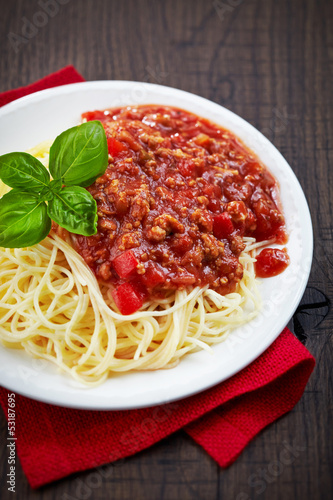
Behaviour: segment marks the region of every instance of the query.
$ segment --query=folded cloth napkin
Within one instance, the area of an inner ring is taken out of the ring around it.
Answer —
[[[12,101],[38,91],[67,84],[76,83],[85,81],[83,77],[79,74],[73,66],[68,66],[33,83],[24,87],[16,88],[18,89],[9,90],[0,94],[0,107],[11,102]]]
[[[250,365],[226,381],[201,393],[182,400],[155,407],[124,411],[93,411],[69,409],[38,402],[19,395],[14,396],[16,417],[15,426],[16,448],[21,464],[31,486],[35,488],[73,473],[91,468],[129,456],[148,447],[174,432],[182,428],[223,467],[230,465],[254,436],[266,426],[293,408],[301,396],[315,364],[314,358],[286,327],[272,345]],[[73,67],[67,67],[32,85],[0,94],[0,105],[35,91],[64,84],[84,81]],[[12,392],[0,387],[0,402],[8,419],[8,397]]]

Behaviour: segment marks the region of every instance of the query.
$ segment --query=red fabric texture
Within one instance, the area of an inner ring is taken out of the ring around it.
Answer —
[[[236,375],[216,386],[201,393],[183,400],[155,407],[125,411],[90,411],[69,409],[42,403],[19,395],[15,397],[17,451],[21,464],[31,486],[36,488],[76,472],[88,469],[132,455],[148,447],[174,432],[182,428],[223,467],[230,465],[254,436],[262,429],[293,408],[301,396],[315,364],[314,358],[286,327],[273,344],[255,361]],[[38,89],[33,85],[11,92],[11,100],[41,88],[44,82],[44,88],[84,80],[72,66],[56,72],[54,81],[51,75],[38,82]],[[7,417],[8,390],[0,387],[0,402]]]
[[[85,81],[83,77],[79,74],[73,66],[67,66],[54,73],[43,78],[29,85],[15,89],[4,92],[0,94],[0,107],[13,101],[17,99],[33,93],[39,91],[59,86],[68,84],[81,82]]]

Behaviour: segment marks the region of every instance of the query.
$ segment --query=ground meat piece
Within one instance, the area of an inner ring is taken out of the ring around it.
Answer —
[[[109,219],[99,219],[98,224],[99,227],[106,230],[111,231],[115,231],[117,228],[117,224],[113,221]]]
[[[234,254],[238,256],[244,250],[245,246],[245,245],[241,236],[235,235],[232,239],[230,245],[230,247]]]
[[[123,250],[138,247],[140,246],[140,235],[138,231],[132,231],[134,232],[125,233],[121,238],[121,242],[118,249]]]
[[[175,181],[174,177],[168,177],[165,182],[166,186],[171,189],[174,189],[176,185],[176,179]]]
[[[118,193],[119,189],[120,180],[118,179],[113,179],[110,183],[106,189],[105,187],[105,192],[108,194],[114,193]]]
[[[205,206],[209,205],[209,201],[207,197],[205,196],[201,196],[197,197],[198,202],[201,204],[205,205]]]
[[[168,148],[162,147],[160,147],[160,148],[156,150],[155,154],[162,158],[168,159],[171,155],[172,157],[172,150]]]
[[[157,196],[164,200],[167,199],[172,199],[171,193],[164,187],[160,186],[155,190]]]
[[[144,189],[146,190],[139,191],[139,192],[133,199],[131,209],[131,216],[140,221],[141,220],[148,214],[150,210],[148,189]]]
[[[149,148],[154,150],[155,149],[164,141],[164,138],[160,136],[150,136],[148,140],[148,146]]]
[[[106,262],[103,262],[99,267],[99,274],[102,278],[104,281],[108,281],[110,279],[112,272],[111,274],[110,264]]]
[[[149,161],[153,160],[153,155],[148,152],[144,149],[141,149],[139,152],[139,158],[140,164],[144,166],[147,161]],[[156,165],[156,162],[155,163]]]
[[[202,240],[204,245],[204,252],[207,259],[211,259],[215,258],[215,260],[218,256],[223,254],[224,250],[224,246],[223,242],[219,241],[214,235],[208,234],[202,234],[201,237]]]
[[[232,220],[237,223],[240,222],[245,222],[245,221],[247,217],[247,209],[243,201],[232,201],[227,204],[227,210]]]
[[[184,231],[184,225],[181,223],[174,217],[169,214],[166,214],[166,213],[159,216],[154,219],[154,226],[158,226],[164,230],[165,230],[167,234],[174,233],[183,233]]]
[[[155,226],[153,227],[147,231],[147,238],[154,243],[162,242],[165,239],[166,235],[166,231],[160,227],[159,226]]]
[[[135,151],[139,151],[141,148],[141,146],[139,142],[135,140],[131,133],[125,130],[121,130],[119,136],[120,140],[125,142],[129,145],[131,149]]]
[[[196,245],[196,246],[186,253],[182,259],[181,262],[182,265],[185,266],[189,264],[192,264],[196,266],[201,266],[201,263],[204,258],[204,251],[201,246],[202,245]]]
[[[191,215],[191,220],[196,223],[201,231],[210,232],[212,232],[213,228],[213,221],[212,217],[208,211],[207,210],[197,209]]]
[[[115,207],[118,213],[123,214],[124,214],[128,211],[130,203],[130,199],[126,196],[126,193],[122,191],[122,192],[116,194],[115,197],[115,202],[114,200]]]

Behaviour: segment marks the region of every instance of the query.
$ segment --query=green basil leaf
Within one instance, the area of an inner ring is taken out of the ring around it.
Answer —
[[[41,201],[33,194],[14,189],[0,198],[0,246],[8,248],[21,248],[31,246],[37,244],[47,236],[51,228],[51,221],[47,213],[47,207],[45,203]]]
[[[76,186],[71,187],[65,187],[58,193],[54,193],[54,197],[48,204],[48,213],[52,220],[54,221],[62,227],[73,233],[89,236],[97,233],[97,206],[96,202],[90,193],[86,189]]]
[[[0,156],[0,178],[4,183],[13,188],[19,188],[31,191],[40,192],[50,181],[50,176],[48,171],[40,161],[28,153],[20,152],[13,152],[15,153],[10,153]]]
[[[90,185],[100,176],[105,172],[108,162],[108,153],[107,142],[105,132],[101,122],[97,121],[91,121],[69,129],[57,137],[52,145],[50,150],[49,169],[54,179],[61,179],[66,186],[77,185],[85,187]]]

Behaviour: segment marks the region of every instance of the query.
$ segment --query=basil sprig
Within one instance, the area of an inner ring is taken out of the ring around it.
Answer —
[[[28,153],[16,152],[0,156],[0,179],[13,189],[0,199],[0,246],[8,248],[20,248],[35,245],[47,236],[51,228],[51,219],[62,227],[73,233],[89,236],[97,233],[97,204],[91,194],[84,188],[90,185],[105,172],[108,162],[108,152],[106,134],[100,121],[91,121],[78,126],[68,129],[56,138],[50,149],[49,172],[41,162]],[[50,181],[50,173],[54,179]]]

